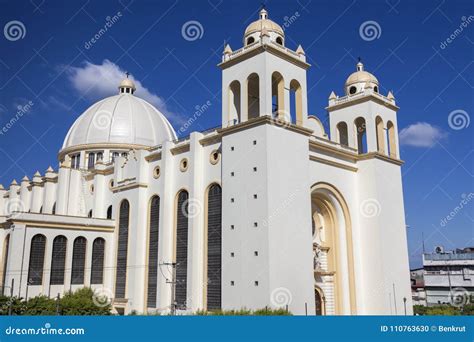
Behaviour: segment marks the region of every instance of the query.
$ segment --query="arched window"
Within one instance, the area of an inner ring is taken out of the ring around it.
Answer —
[[[385,152],[385,134],[384,130],[383,121],[381,117],[377,116],[375,121],[376,127],[377,148],[377,152],[384,154]]]
[[[348,146],[348,128],[346,123],[344,122],[339,122],[336,127],[337,129],[338,137],[338,141],[341,145]]]
[[[159,240],[159,225],[160,203],[160,196],[153,196],[150,202],[149,234],[148,255],[148,271],[147,302],[147,306],[151,308],[156,308],[157,298],[158,274],[158,262]]]
[[[52,214],[55,215],[56,213],[56,201],[53,205],[52,210]]]
[[[86,250],[87,242],[86,238],[82,237],[78,237],[74,240],[73,247],[73,252],[72,263],[71,284],[84,284],[84,276],[85,266]]]
[[[374,92],[378,93],[378,87],[376,86],[374,86]]]
[[[118,245],[117,248],[116,276],[115,295],[116,298],[125,298],[125,293],[127,277],[127,266],[128,246],[129,224],[129,216],[130,206],[128,200],[123,200],[120,206],[119,215]]]
[[[29,262],[28,281],[28,285],[42,285],[45,251],[46,242],[46,238],[43,234],[38,234],[33,237],[31,241]]]
[[[389,156],[397,159],[396,135],[395,137],[395,128],[394,124],[390,121],[388,121],[387,124],[388,136],[388,140]]]
[[[229,124],[235,124],[240,123],[241,119],[241,89],[240,82],[234,80],[229,87]]]
[[[278,45],[283,45],[283,39],[281,37],[277,37],[276,39],[276,43],[280,44]]]
[[[221,305],[222,259],[222,192],[221,187],[217,184],[213,184],[209,189],[207,203],[207,288],[207,310],[217,310],[221,309]]]
[[[93,243],[92,253],[91,270],[91,284],[103,284],[104,259],[105,251],[105,240],[102,238],[96,238]]]
[[[41,206],[39,212],[41,215],[43,212],[43,206]]]
[[[175,296],[176,304],[181,308],[186,308],[187,290],[187,262],[188,240],[188,202],[189,196],[187,191],[183,190],[179,192],[177,197],[176,214],[176,279]]]
[[[356,132],[357,144],[358,153],[361,154],[366,153],[367,151],[366,129],[366,123],[364,118],[360,117],[354,121],[354,123]]]
[[[2,285],[2,291],[1,293],[5,295],[6,294],[5,289],[6,278],[8,263],[9,248],[10,240],[10,234],[8,234],[5,239],[4,242],[3,256]]]
[[[248,115],[248,119],[256,118],[260,116],[260,96],[259,81],[259,77],[257,73],[253,73],[247,77],[247,93]]]
[[[65,266],[67,246],[67,238],[61,235],[56,237],[53,241],[52,254],[51,264],[50,279],[50,285],[63,285],[64,283]]]
[[[112,212],[113,208],[111,204],[107,209],[107,219],[112,219],[113,211]]]
[[[249,37],[247,40],[247,45],[249,45],[255,42],[255,41],[254,37]]]
[[[89,210],[88,214],[88,218],[92,218],[93,214],[93,210],[91,210],[93,209]]]
[[[290,83],[290,102],[292,103],[291,107],[291,117],[292,121],[298,125],[303,126],[302,99],[302,91],[301,86],[298,81],[292,80]]]
[[[274,72],[272,75],[272,112],[274,117],[283,120],[291,120],[288,113],[285,112],[284,95],[284,80],[282,76],[279,72]]]
[[[95,153],[89,153],[88,158],[88,169],[93,169],[95,164]]]

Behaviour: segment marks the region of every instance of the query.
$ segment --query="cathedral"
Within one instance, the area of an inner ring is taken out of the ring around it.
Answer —
[[[366,70],[360,61],[344,84],[342,93],[330,92],[327,108],[329,131],[325,129],[319,118],[308,113],[306,72],[310,66],[301,45],[295,50],[286,47],[284,29],[268,18],[267,10],[261,9],[258,19],[246,28],[241,48],[234,50],[227,44],[218,65],[222,73],[222,122],[220,127],[178,139],[172,125],[159,110],[135,94],[135,82],[127,77],[118,86],[118,94],[95,103],[79,116],[68,132],[58,153],[58,166],[11,183],[8,188],[0,187],[0,268],[3,294],[28,298],[41,295],[53,297],[87,286],[106,296],[115,313],[167,313],[190,314],[199,310],[284,308],[296,315],[391,315],[412,313],[408,258],[397,122],[398,107],[392,93],[382,94],[378,79]]]

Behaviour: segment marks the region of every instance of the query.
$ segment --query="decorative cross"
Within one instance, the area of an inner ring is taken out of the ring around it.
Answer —
[[[125,73],[127,78],[129,78],[130,73],[128,71]]]

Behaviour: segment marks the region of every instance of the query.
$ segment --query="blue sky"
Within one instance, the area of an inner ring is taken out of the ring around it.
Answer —
[[[29,1],[1,1],[0,25],[4,29],[0,39],[0,181],[6,188],[14,178],[18,180],[39,170],[42,174],[50,164],[57,169],[56,155],[69,128],[77,117],[96,100],[115,93],[118,81],[126,70],[139,82],[140,95],[154,104],[167,115],[176,130],[201,106],[208,104],[209,108],[190,129],[201,130],[219,125],[221,112],[220,71],[215,65],[220,61],[224,39],[234,49],[240,48],[245,27],[258,17],[259,1],[165,1],[64,1],[33,0]],[[402,167],[411,265],[420,265],[422,231],[427,252],[439,244],[449,249],[474,245],[474,206],[469,195],[473,193],[473,126],[469,119],[473,114],[473,74],[474,15],[472,1],[418,1],[398,0],[376,1],[321,1],[309,0],[287,1],[270,0],[265,3],[271,19],[285,27],[286,45],[294,50],[301,43],[312,66],[308,72],[309,112],[326,121],[325,105],[332,89],[341,96],[344,81],[354,70],[357,57],[361,56],[367,70],[375,74],[380,81],[382,94],[392,90],[400,107],[398,123],[402,136],[401,155],[406,164]],[[200,26],[198,36],[184,39],[182,28],[188,21],[197,21]],[[361,33],[360,27],[367,22],[375,28],[375,35]],[[103,34],[99,33],[107,23],[112,23]],[[8,124],[14,116],[20,118],[14,124]],[[447,215],[451,220],[442,223]]]

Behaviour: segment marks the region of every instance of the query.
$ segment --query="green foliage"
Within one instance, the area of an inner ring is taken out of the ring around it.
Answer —
[[[92,289],[88,288],[82,288],[72,292],[68,292],[60,299],[58,304],[56,299],[45,296],[39,296],[30,298],[26,301],[20,298],[14,297],[10,301],[10,297],[4,296],[0,296],[0,315],[8,315],[11,302],[12,315],[56,315],[58,308],[61,315],[111,315],[111,305],[109,304],[99,306],[95,304],[93,299],[94,293]]]
[[[218,316],[247,316],[251,315],[262,316],[287,315],[291,315],[292,314],[284,309],[273,309],[266,307],[265,308],[256,310],[253,311],[245,308],[238,310],[220,310],[210,311],[200,310],[195,313],[195,315],[204,316],[209,316],[213,315]]]
[[[57,305],[56,300],[50,298],[46,296],[40,296],[34,297],[29,299],[26,303],[26,309],[24,313],[26,315],[56,315]]]
[[[414,305],[413,307],[414,315],[425,315],[428,308],[428,307],[421,305]]]
[[[99,306],[95,304],[93,298],[94,294],[93,289],[87,288],[82,288],[73,292],[69,291],[60,299],[61,315],[110,315],[111,305],[107,304],[104,306]]]
[[[466,304],[462,309],[462,315],[474,316],[474,304]]]
[[[0,296],[0,315],[8,315],[10,307],[11,307],[11,311],[12,315],[23,315],[26,310],[26,306],[24,302],[21,298],[15,297],[11,298],[6,296],[1,295],[3,296]]]

